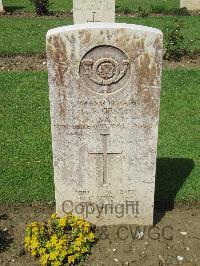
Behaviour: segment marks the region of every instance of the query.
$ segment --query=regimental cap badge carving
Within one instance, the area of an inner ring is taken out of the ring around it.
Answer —
[[[85,79],[85,82],[89,87],[92,91],[99,93],[112,93],[117,91],[123,87],[126,83],[130,75],[130,62],[126,54],[122,51],[116,47],[103,45],[96,47],[91,50],[85,55],[81,61],[80,68],[80,76]]]

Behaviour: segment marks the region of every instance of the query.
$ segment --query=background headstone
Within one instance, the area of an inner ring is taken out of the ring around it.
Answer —
[[[4,12],[4,9],[3,5],[2,0],[0,0],[0,13]]]
[[[200,10],[200,0],[181,0],[180,5],[181,8],[185,7],[189,10]]]
[[[72,211],[76,214],[84,217],[97,225],[126,224],[153,224],[154,193],[159,116],[160,86],[162,62],[162,34],[160,30],[136,25],[104,23],[88,23],[54,29],[49,31],[47,35],[47,47],[49,79],[53,144],[54,174],[57,211],[59,215]]]
[[[74,24],[86,23],[91,22],[115,22],[115,0],[83,0],[73,0],[73,12]]]

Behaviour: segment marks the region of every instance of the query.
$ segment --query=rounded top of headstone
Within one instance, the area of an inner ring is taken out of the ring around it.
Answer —
[[[47,32],[47,37],[50,37],[51,35],[68,32],[71,31],[91,29],[127,29],[139,31],[144,33],[145,32],[154,34],[158,34],[162,35],[162,34],[161,30],[154,28],[141,25],[132,24],[120,23],[102,23],[97,22],[93,23],[88,23],[72,25],[60,27],[52,29]]]

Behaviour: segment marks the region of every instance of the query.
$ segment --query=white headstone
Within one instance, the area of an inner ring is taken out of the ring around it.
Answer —
[[[74,24],[78,24],[92,22],[115,22],[115,0],[73,0],[73,12]]]
[[[4,12],[4,9],[3,5],[2,0],[0,0],[0,13]]]
[[[88,23],[53,29],[47,33],[47,47],[52,129],[53,145],[54,174],[57,212],[60,216],[72,210],[75,215],[80,215],[97,225],[126,224],[152,224],[153,220],[154,193],[159,115],[160,87],[162,60],[162,34],[160,30],[136,25],[104,23]]]
[[[180,5],[181,8],[185,7],[189,10],[200,10],[200,0],[181,0]]]

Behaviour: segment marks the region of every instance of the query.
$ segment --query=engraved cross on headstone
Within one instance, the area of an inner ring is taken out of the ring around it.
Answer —
[[[103,185],[108,185],[108,161],[109,155],[121,155],[122,153],[123,152],[119,153],[109,153],[108,150],[108,138],[109,134],[101,134],[102,137],[103,151],[102,153],[89,153],[92,155],[96,155],[102,157],[103,157]]]
[[[87,22],[102,22],[100,21],[95,20],[95,16],[96,12],[92,12],[92,16],[93,16],[92,20],[89,20],[88,18]]]

